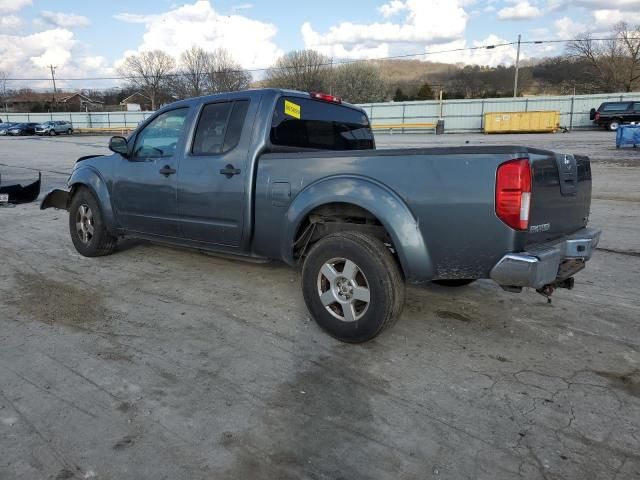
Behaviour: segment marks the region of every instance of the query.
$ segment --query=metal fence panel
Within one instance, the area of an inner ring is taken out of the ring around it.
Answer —
[[[441,114],[445,121],[446,132],[464,132],[483,131],[483,114],[493,112],[560,111],[560,126],[572,129],[581,128],[593,128],[593,124],[589,117],[590,108],[597,108],[602,102],[609,101],[634,100],[640,101],[640,92],[607,94],[563,96],[508,98],[444,100],[441,105],[439,101],[420,101],[375,103],[362,105],[373,124],[436,123]],[[118,112],[31,113],[0,113],[0,119],[13,122],[42,122],[50,120],[70,120],[76,128],[108,128],[135,127],[154,112],[138,112],[120,111]]]
[[[442,105],[442,117],[445,121],[445,127],[448,132],[462,132],[483,131],[483,117],[485,113],[498,112],[560,111],[560,126],[571,129],[593,128],[594,124],[589,118],[589,111],[606,101],[640,100],[640,92],[628,93],[564,96],[509,98],[475,99],[469,100],[443,100]],[[440,101],[406,102],[378,103],[359,105],[364,108],[373,124],[435,123],[440,116]]]
[[[52,120],[60,120],[71,121],[75,128],[134,128],[154,112],[136,112],[120,111],[118,112],[66,112],[44,113],[6,113],[0,112],[0,118],[5,121],[10,122],[36,122],[40,123]]]

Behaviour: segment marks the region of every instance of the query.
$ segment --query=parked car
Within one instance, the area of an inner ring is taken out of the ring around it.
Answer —
[[[601,104],[598,109],[592,108],[590,112],[590,120],[600,127],[615,131],[621,123],[640,122],[640,101],[623,101],[621,102],[606,102]]]
[[[4,136],[8,135],[8,132],[9,128],[17,124],[13,122],[6,122],[0,124],[0,136]]]
[[[36,126],[40,124],[34,123],[28,122],[30,123],[19,123],[15,124],[8,129],[8,134],[14,136],[30,135],[34,135]]]
[[[50,135],[52,136],[63,133],[69,135],[73,133],[73,126],[71,122],[65,121],[48,121],[38,125],[35,129],[35,135]]]
[[[108,143],[113,155],[82,157],[77,161],[65,189],[54,189],[45,196],[40,207],[68,209],[71,240],[80,254],[90,257],[112,254],[119,238],[132,237],[259,259],[278,259],[292,266],[302,265],[302,293],[311,315],[324,330],[340,340],[355,343],[369,340],[394,323],[404,305],[405,283],[420,285],[435,281],[447,286],[462,286],[481,278],[490,278],[512,293],[531,286],[547,297],[556,288],[572,288],[574,274],[583,269],[598,242],[600,231],[587,228],[591,198],[591,172],[589,158],[521,146],[477,146],[376,150],[374,138],[365,110],[324,94],[265,89],[222,94],[185,100],[166,106],[145,121],[127,138],[114,136]],[[288,289],[281,298],[288,303],[294,294]]]

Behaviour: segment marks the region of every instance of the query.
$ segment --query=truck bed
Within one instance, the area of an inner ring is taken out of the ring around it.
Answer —
[[[324,151],[264,154],[259,158],[256,181],[254,247],[257,254],[273,258],[280,256],[279,248],[288,220],[284,213],[299,193],[329,176],[361,178],[383,185],[408,206],[424,239],[430,260],[432,279],[487,278],[492,267],[505,253],[524,250],[527,246],[546,242],[577,231],[587,223],[591,192],[591,175],[589,161],[586,157],[577,157],[521,146],[465,146],[459,147],[349,151]],[[504,161],[529,158],[532,172],[532,194],[529,231],[518,231],[509,227],[496,216],[495,205],[496,170]],[[274,193],[285,184],[291,196],[274,200]],[[566,156],[571,179],[561,170]],[[562,181],[575,182],[566,188],[560,186]],[[577,173],[575,180],[571,168]],[[353,181],[353,189],[359,184]],[[341,192],[335,192],[338,200]]]

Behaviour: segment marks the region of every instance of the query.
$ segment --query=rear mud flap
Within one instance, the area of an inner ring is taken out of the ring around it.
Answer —
[[[39,171],[38,176],[38,180],[30,184],[24,186],[20,184],[2,186],[2,180],[0,176],[0,203],[19,204],[34,202],[38,197],[40,193],[41,183],[41,174]]]

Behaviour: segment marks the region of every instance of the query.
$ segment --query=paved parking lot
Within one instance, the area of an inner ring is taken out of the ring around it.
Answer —
[[[298,272],[277,264],[254,264],[137,242],[125,242],[116,254],[96,260],[77,255],[68,236],[66,211],[39,211],[36,204],[0,209],[0,478],[93,478],[340,479],[381,478],[402,479],[632,479],[640,475],[640,150],[616,150],[609,132],[576,132],[568,134],[495,136],[469,135],[379,135],[379,147],[445,144],[518,143],[590,155],[593,161],[594,195],[591,223],[604,230],[600,248],[571,291],[558,291],[551,305],[533,291],[509,295],[487,280],[456,290],[436,286],[409,290],[403,317],[393,329],[365,345],[343,345],[319,331],[307,314],[299,287]],[[57,137],[53,138],[0,138],[0,173],[27,181],[41,169],[45,189],[64,184],[77,156],[105,152],[106,137]]]

